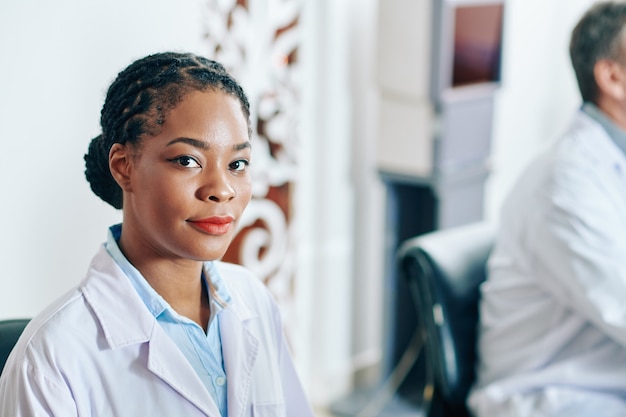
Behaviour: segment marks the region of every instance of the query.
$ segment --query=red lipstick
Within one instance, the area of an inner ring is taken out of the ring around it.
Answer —
[[[196,220],[190,220],[190,223],[199,229],[209,234],[214,235],[221,235],[226,234],[229,230],[234,220],[231,216],[214,216],[209,218]]]

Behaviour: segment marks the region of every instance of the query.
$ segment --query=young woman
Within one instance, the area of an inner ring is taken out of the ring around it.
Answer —
[[[97,253],[80,285],[31,321],[11,355],[0,380],[0,415],[5,416],[96,416],[100,417],[175,416],[247,417],[312,416],[283,337],[278,309],[263,284],[243,267],[218,261],[228,248],[244,210],[251,197],[251,181],[248,169],[251,160],[249,103],[242,89],[219,63],[191,54],[161,53],[141,58],[120,73],[109,89],[101,114],[102,134],[91,141],[86,159],[86,176],[95,194],[116,208],[123,209],[123,223],[110,228],[107,241]]]

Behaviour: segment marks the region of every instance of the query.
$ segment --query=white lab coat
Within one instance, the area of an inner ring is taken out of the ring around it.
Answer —
[[[170,417],[219,416],[218,408],[196,373],[179,349],[149,312],[127,278],[103,247],[93,259],[85,280],[74,290],[32,320],[10,356],[0,380],[0,416],[5,417],[35,417],[44,416],[67,417],[120,417],[157,416]],[[218,262],[217,266],[234,302],[219,315],[225,368],[228,379],[228,417],[234,417],[313,417],[295,370],[284,340],[278,310],[264,285],[241,266]]]
[[[500,221],[500,231],[489,265],[489,279],[481,286],[482,296],[480,310],[479,355],[478,380],[467,402],[478,417],[517,416],[581,416],[626,415],[626,160],[623,153],[595,120],[580,110],[566,134],[530,166],[505,202]]]

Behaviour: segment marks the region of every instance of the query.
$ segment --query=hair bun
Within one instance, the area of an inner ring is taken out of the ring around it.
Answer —
[[[102,135],[99,135],[91,140],[87,154],[84,155],[85,165],[85,176],[90,185],[92,191],[105,202],[117,209],[122,209],[122,190],[112,176],[109,168],[108,159],[109,149],[106,148]]]

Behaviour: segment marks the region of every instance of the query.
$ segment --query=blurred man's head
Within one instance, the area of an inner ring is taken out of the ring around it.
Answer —
[[[586,12],[573,30],[570,43],[570,56],[583,100],[598,104],[599,97],[608,86],[604,83],[612,81],[608,79],[600,80],[598,77],[615,75],[605,71],[617,70],[621,69],[626,77],[626,43],[625,39],[626,13],[626,2],[622,1],[598,2]]]

